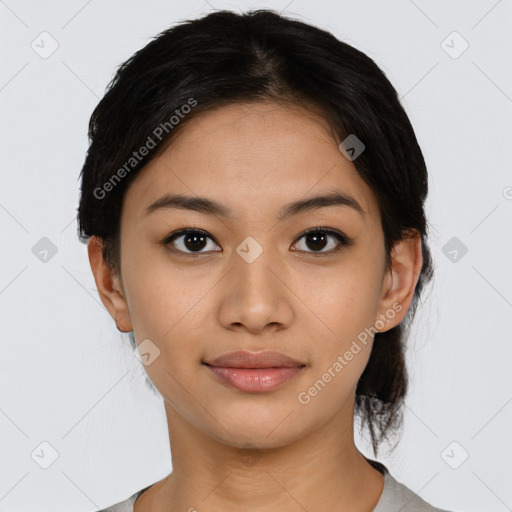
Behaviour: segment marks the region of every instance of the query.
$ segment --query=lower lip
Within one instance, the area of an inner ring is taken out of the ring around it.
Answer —
[[[206,365],[206,367],[216,375],[224,382],[242,391],[247,392],[257,393],[269,391],[276,389],[294,377],[301,371],[303,367],[291,367],[263,368],[259,369],[216,367]]]

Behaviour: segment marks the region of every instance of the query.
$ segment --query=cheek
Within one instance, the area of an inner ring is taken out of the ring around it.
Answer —
[[[373,326],[378,312],[380,285],[380,277],[374,269],[378,268],[378,262],[373,262],[359,258],[355,258],[336,268],[324,269],[320,272],[310,273],[308,277],[297,274],[295,279],[296,287],[296,294],[307,307],[299,306],[305,316],[304,323],[310,333],[318,332],[316,343],[322,349],[317,351],[317,355],[325,359],[326,354],[330,357],[346,347],[361,333]]]
[[[310,348],[312,362],[310,375],[297,398],[303,408],[303,412],[310,415],[320,423],[328,419],[345,404],[351,404],[356,385],[368,362],[373,342],[372,331],[368,328],[373,325],[376,311],[375,290],[374,281],[361,279],[361,275],[355,272],[350,274],[341,275],[339,280],[332,280],[324,288],[326,293],[310,292],[309,301],[315,305],[313,309],[315,314],[309,314],[304,323],[305,328],[314,342]]]
[[[149,338],[158,348],[160,352],[159,358],[145,369],[156,385],[157,373],[165,377],[165,368],[173,375],[186,365],[190,366],[200,359],[199,344],[191,341],[195,333],[201,334],[204,330],[204,320],[205,308],[209,308],[210,300],[208,293],[214,284],[208,276],[190,278],[190,273],[173,271],[171,266],[154,259],[151,264],[136,258],[126,257],[124,270],[126,288],[129,298],[128,303],[130,318],[132,322],[135,337],[138,343]]]
[[[211,287],[207,282],[186,280],[184,273],[170,272],[164,266],[150,265],[143,265],[139,268],[127,266],[130,270],[127,288],[130,298],[130,316],[137,342],[148,339],[156,345],[158,356],[144,368],[149,378],[162,395],[186,416],[187,410],[195,408],[190,396],[200,396],[192,377],[199,367],[201,356],[199,341],[204,330],[204,308],[208,307],[208,291]]]
[[[134,248],[131,252],[127,248],[127,255],[123,264],[124,279],[129,296],[129,310],[132,322],[140,328],[151,330],[154,335],[164,339],[172,334],[179,323],[185,320],[188,325],[193,324],[196,317],[193,313],[195,306],[203,302],[214,282],[212,275],[205,266],[201,269],[187,270],[185,266],[171,262],[164,249],[157,248],[147,252],[143,249]]]

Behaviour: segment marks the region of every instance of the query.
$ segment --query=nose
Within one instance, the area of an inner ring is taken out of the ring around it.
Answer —
[[[222,282],[218,312],[218,319],[224,328],[234,331],[245,331],[253,334],[276,331],[289,327],[294,317],[294,311],[292,301],[293,294],[287,282],[287,273],[271,254],[263,251],[257,259],[249,263],[236,253],[233,254],[230,271]]]

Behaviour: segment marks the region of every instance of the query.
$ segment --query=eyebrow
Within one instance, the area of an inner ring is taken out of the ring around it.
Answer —
[[[232,218],[232,212],[222,204],[218,202],[208,198],[196,196],[187,196],[180,194],[165,194],[147,207],[145,215],[161,209],[179,209],[196,211],[207,214],[220,216],[228,218]],[[358,212],[364,217],[367,213],[354,198],[344,193],[334,191],[327,194],[305,198],[295,201],[284,206],[278,214],[277,219],[281,221],[291,216],[301,213],[331,206],[342,206],[350,208]]]

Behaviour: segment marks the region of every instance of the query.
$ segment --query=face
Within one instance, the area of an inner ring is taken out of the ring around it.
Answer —
[[[131,184],[124,198],[121,222],[121,279],[114,278],[114,291],[101,291],[103,300],[124,331],[133,330],[138,344],[145,340],[150,354],[146,372],[173,412],[200,431],[231,446],[256,445],[263,448],[285,445],[323,427],[334,418],[352,425],[355,386],[369,359],[373,338],[372,326],[383,332],[400,322],[409,306],[420,265],[417,249],[403,252],[401,268],[409,268],[410,272],[391,274],[385,267],[384,238],[375,195],[359,176],[353,163],[343,155],[322,120],[305,111],[263,102],[242,105],[238,104],[203,113],[190,120],[165,151],[145,167]],[[203,363],[238,349],[256,352],[272,349],[296,360],[303,366],[277,387],[258,392],[243,390],[226,382]],[[147,209],[166,194],[205,198],[215,203],[221,211],[201,205],[166,204]],[[299,203],[318,196],[338,196],[337,200],[311,202],[307,208]],[[99,262],[95,274],[100,288]]]

